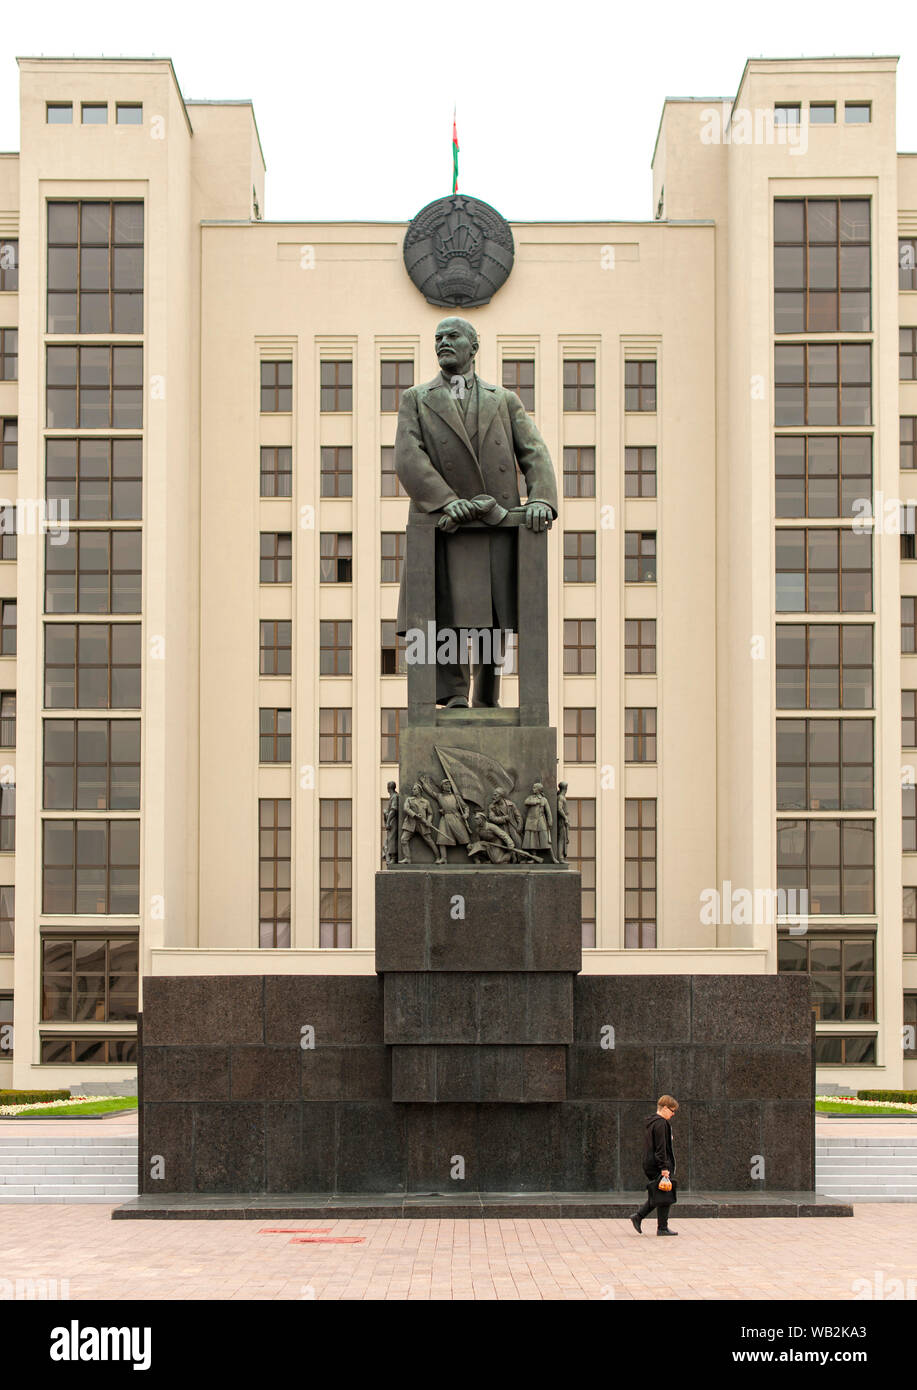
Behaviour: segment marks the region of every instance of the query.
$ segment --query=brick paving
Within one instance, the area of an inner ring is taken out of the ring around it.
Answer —
[[[317,1222],[237,1221],[111,1221],[108,1206],[28,1206],[0,1208],[0,1267],[5,1279],[68,1280],[70,1299],[463,1300],[856,1299],[859,1279],[888,1291],[890,1279],[911,1280],[912,1299],[917,1291],[917,1205],[872,1204],[858,1207],[853,1219],[679,1219],[671,1218],[680,1238],[659,1244],[651,1221],[639,1237],[625,1220],[344,1220]]]

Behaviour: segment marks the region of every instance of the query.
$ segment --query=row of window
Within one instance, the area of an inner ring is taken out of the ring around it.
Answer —
[[[565,446],[562,459],[563,494],[568,497],[596,497],[596,451],[594,446]],[[322,446],[320,452],[320,496],[348,498],[353,495],[353,450],[351,446]],[[292,448],[288,446],[263,446],[260,451],[260,496],[265,497],[292,497]],[[624,469],[625,495],[629,497],[655,497],[657,493],[657,463],[655,446],[625,447]],[[381,471],[380,488],[382,496],[407,497],[395,470],[394,446],[383,446],[381,450]]]
[[[348,620],[321,620],[319,624],[319,675],[352,676],[352,622]],[[565,619],[563,623],[563,669],[565,674],[596,675],[596,619]],[[260,652],[259,670],[262,676],[290,676],[292,671],[292,621],[268,619],[260,622],[259,648]],[[656,674],[656,621],[652,619],[627,619],[625,623],[625,671],[629,674]],[[404,676],[407,670],[404,638],[396,635],[396,619],[383,619],[381,623],[380,674],[384,676]]]
[[[82,101],[80,105],[81,123],[85,125],[108,124],[109,103],[104,101]],[[115,123],[119,125],[142,125],[143,115],[142,103],[132,102],[116,102],[114,106],[115,112]],[[73,123],[74,106],[73,102],[46,102],[46,123],[56,125]]]
[[[829,101],[808,102],[807,108],[809,124],[829,125],[836,123],[836,102]],[[776,102],[774,108],[774,125],[792,126],[801,124],[802,102]],[[844,124],[859,124],[870,123],[872,104],[868,101],[844,101]]]
[[[566,707],[563,713],[564,763],[595,764],[597,745],[596,711],[594,707]],[[319,762],[324,763],[350,763],[352,759],[352,711],[349,706],[319,708]],[[291,761],[292,720],[290,708],[261,708],[259,712],[259,758],[262,763],[287,764]],[[627,707],[625,711],[625,761],[629,763],[656,763],[656,709],[652,707]],[[400,733],[406,722],[407,709],[384,706],[381,711],[381,763],[397,765],[400,755]],[[73,785],[81,786],[81,763],[68,761],[66,765],[68,779],[60,794],[73,796]],[[54,803],[55,809],[82,809],[86,803],[71,801],[62,804]],[[91,782],[88,796],[94,795],[97,782]],[[100,770],[92,769],[97,779]],[[47,754],[46,750],[46,787],[47,783]],[[100,810],[108,806],[100,802]],[[129,804],[121,809],[133,809]]]
[[[596,359],[566,359],[563,364],[563,411],[594,413],[596,406]],[[353,363],[351,359],[322,361],[320,365],[320,410],[325,413],[350,413],[353,409]],[[292,359],[263,360],[260,365],[260,409],[262,413],[291,413],[293,400]],[[633,359],[625,361],[625,411],[632,413],[655,413],[657,406],[657,361]],[[409,360],[383,360],[380,365],[380,409],[382,413],[397,413],[405,391],[414,385],[414,361]],[[535,359],[505,359],[502,365],[502,385],[517,394],[528,412],[535,411]]]

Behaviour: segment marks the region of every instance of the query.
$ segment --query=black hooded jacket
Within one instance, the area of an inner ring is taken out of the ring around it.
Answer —
[[[656,1113],[646,1119],[645,1124],[644,1158],[643,1165],[646,1176],[652,1180],[657,1179],[663,1169],[668,1169],[671,1178],[675,1177],[675,1164],[671,1124],[664,1117]]]

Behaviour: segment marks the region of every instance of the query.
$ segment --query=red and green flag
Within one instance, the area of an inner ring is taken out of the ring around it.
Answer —
[[[453,195],[457,193],[458,175],[458,167],[459,145],[457,135],[456,114],[454,109],[453,122],[453,135],[452,139],[453,151]]]

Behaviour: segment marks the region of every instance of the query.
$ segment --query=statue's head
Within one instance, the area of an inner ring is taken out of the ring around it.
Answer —
[[[466,375],[471,368],[479,345],[477,333],[468,321],[458,317],[447,317],[438,324],[435,334],[435,348],[441,370],[447,375]]]
[[[474,813],[473,819],[476,825],[482,825],[486,824],[486,817],[482,811],[478,811]]]
[[[558,789],[559,793],[566,793],[568,784],[562,781],[558,783]]]
[[[543,784],[539,782],[535,782],[533,786],[533,793],[540,794],[543,792]]]
[[[416,797],[420,795],[422,790],[420,784],[415,782],[412,787],[412,794]]]

